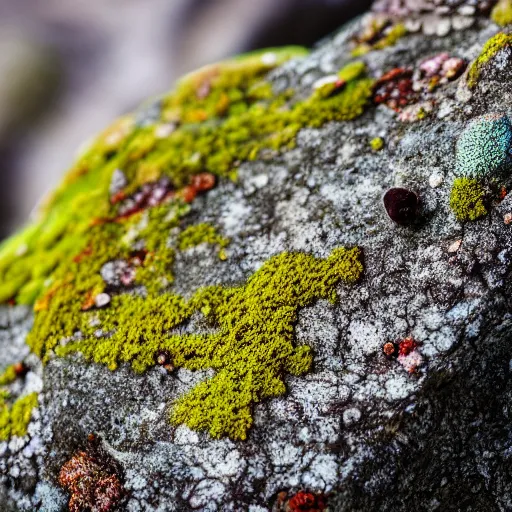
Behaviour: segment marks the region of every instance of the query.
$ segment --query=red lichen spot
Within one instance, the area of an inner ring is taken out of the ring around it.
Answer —
[[[13,365],[13,367],[14,371],[17,377],[21,377],[25,376],[28,372],[28,368],[24,362],[18,362]]]
[[[111,196],[110,201],[113,205],[118,203],[126,198],[126,194],[124,191],[120,191]]]
[[[326,508],[326,502],[325,497],[321,494],[316,494],[308,492],[300,491],[289,499],[285,507],[286,512],[323,512]]]
[[[273,508],[273,512],[323,512],[327,507],[327,500],[325,494],[300,491],[292,495],[285,491],[283,491],[278,493],[275,504]]]
[[[505,186],[502,186],[500,190],[499,197],[499,198],[501,201],[504,200],[507,195],[507,190]]]
[[[411,336],[407,336],[404,340],[400,341],[399,346],[399,355],[402,356],[407,356],[414,350],[419,346]]]
[[[384,344],[383,348],[383,352],[387,357],[391,357],[397,355],[398,350],[396,344],[391,342],[388,342]]]
[[[394,68],[379,78],[375,84],[373,100],[375,104],[385,104],[394,110],[399,112],[402,107],[414,102],[417,98],[417,93],[413,90],[412,70],[407,68]]]
[[[59,484],[70,492],[69,512],[108,512],[114,510],[120,503],[124,494],[124,490],[116,467],[107,459],[105,454],[93,453],[86,451],[79,451],[68,461],[62,467],[58,477]]]
[[[197,194],[196,190],[194,187],[190,186],[184,186],[177,194],[177,196],[181,198],[186,203],[191,203],[195,198]]]
[[[204,172],[193,176],[191,180],[191,186],[199,193],[208,191],[215,187],[216,183],[216,177],[212,173]]]
[[[91,309],[91,308],[95,306],[95,297],[92,291],[88,291],[86,294],[84,302],[82,303],[81,310],[83,311],[87,311]]]

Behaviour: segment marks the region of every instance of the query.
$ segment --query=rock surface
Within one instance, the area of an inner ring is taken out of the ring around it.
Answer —
[[[360,247],[364,255],[364,273],[357,285],[338,284],[336,304],[322,299],[299,310],[294,344],[311,346],[314,354],[312,371],[300,376],[286,375],[286,394],[254,405],[254,423],[246,440],[212,439],[208,433],[169,424],[169,405],[197,383],[212,375],[212,371],[166,370],[158,365],[138,375],[126,363],[114,371],[76,355],[51,359],[43,366],[22,342],[32,325],[32,313],[24,306],[2,306],[0,321],[0,350],[3,367],[24,359],[30,370],[17,393],[41,392],[26,436],[0,443],[0,501],[2,510],[67,510],[69,495],[59,483],[59,471],[78,450],[87,450],[93,434],[104,455],[117,463],[125,491],[121,509],[132,511],[248,511],[293,510],[281,493],[309,492],[326,495],[330,511],[457,511],[512,510],[512,415],[511,227],[503,219],[512,209],[511,195],[490,196],[487,215],[473,222],[460,223],[450,209],[450,189],[456,175],[456,142],[470,121],[481,115],[497,112],[512,115],[512,49],[505,45],[482,70],[478,85],[470,90],[464,77],[442,82],[432,90],[411,91],[407,104],[391,110],[388,99],[368,108],[358,119],[301,129],[294,148],[240,164],[237,181],[220,180],[216,188],[192,202],[186,224],[209,223],[231,240],[222,259],[217,247],[204,243],[176,253],[173,290],[188,298],[200,287],[214,284],[241,285],[270,258],[286,251],[300,251],[325,259],[336,247]],[[371,50],[361,58],[375,79],[395,68],[406,67],[417,70],[424,59],[443,52],[469,62],[477,58],[485,42],[501,30],[484,16],[475,18],[471,27],[442,36],[409,33],[387,48]],[[316,80],[336,72],[348,62],[353,35],[360,33],[362,20],[348,26],[305,58],[291,60],[270,73],[275,90],[291,87],[306,96]],[[411,225],[397,226],[387,216],[382,203],[382,195],[393,186],[413,190],[421,200],[418,216]],[[490,189],[511,186],[510,174],[496,175]],[[375,151],[370,141],[381,137],[385,147]]]

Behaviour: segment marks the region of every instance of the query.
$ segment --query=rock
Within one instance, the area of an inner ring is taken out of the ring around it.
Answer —
[[[44,207],[39,221],[0,248],[0,341],[3,397],[0,430],[0,502],[2,510],[82,510],[94,506],[109,510],[242,511],[317,510],[350,511],[511,510],[510,441],[511,360],[510,279],[511,228],[508,190],[512,184],[508,140],[492,145],[493,129],[471,136],[475,119],[509,119],[512,112],[512,68],[479,57],[478,81],[465,96],[465,76],[413,89],[414,69],[440,53],[469,62],[499,29],[475,9],[475,24],[442,37],[413,33],[355,59],[349,56],[362,22],[354,22],[306,56],[294,49],[274,52],[275,60],[257,54],[199,71],[179,83],[177,91],[150,105],[149,111],[118,122],[100,136]],[[381,197],[388,189],[411,190],[420,199],[415,222],[400,226],[388,219]],[[333,74],[344,77],[345,84],[325,97],[312,87],[316,79]],[[478,173],[460,177],[460,138],[478,161]],[[433,110],[402,123],[402,110],[427,101]],[[16,418],[19,400],[38,392],[37,406]],[[113,202],[110,188],[116,169],[123,173],[122,195]],[[386,75],[385,101],[374,101],[374,85]],[[374,152],[370,142],[378,136],[387,143]],[[479,202],[463,195],[461,178]],[[162,139],[160,127],[168,122],[174,126]],[[22,362],[26,370],[18,375],[11,365]],[[390,101],[405,88],[405,102]],[[450,115],[436,114],[449,101]],[[95,298],[107,296],[110,302],[95,305]],[[128,126],[122,138],[110,136]]]

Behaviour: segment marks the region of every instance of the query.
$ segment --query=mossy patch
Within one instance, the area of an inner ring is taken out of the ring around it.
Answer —
[[[121,192],[125,197],[135,193],[148,182],[153,182],[163,176],[169,177],[178,197],[181,189],[189,184],[193,175],[199,172],[209,172],[221,178],[234,179],[239,162],[256,159],[262,151],[278,151],[293,147],[298,130],[307,126],[319,127],[330,121],[348,121],[361,115],[371,99],[373,80],[364,76],[365,68],[363,63],[352,63],[339,73],[348,80],[340,94],[324,99],[312,94],[308,98],[297,100],[291,90],[275,94],[270,83],[265,80],[267,73],[286,59],[305,53],[294,48],[254,55],[207,67],[184,78],[173,92],[162,97],[157,103],[159,115],[149,121],[138,122],[140,116],[124,116],[106,130],[83,152],[66,177],[63,183],[47,201],[37,221],[15,237],[0,246],[0,302],[14,300],[19,303],[32,303],[51,286],[55,271],[60,264],[81,253],[90,245],[91,226],[116,220],[119,205],[109,202],[109,186],[114,171],[121,169],[128,182]],[[158,129],[163,124],[169,124],[169,133],[162,137]]]
[[[178,248],[182,251],[198,245],[202,243],[217,245],[221,250],[229,245],[229,239],[221,235],[215,227],[209,224],[202,223],[200,224],[190,226],[180,233],[178,239]]]
[[[271,259],[249,279],[246,285],[232,288],[218,286],[201,289],[188,301],[175,294],[167,293],[151,297],[135,297],[124,294],[114,297],[111,310],[102,310],[97,313],[102,329],[110,333],[108,337],[98,339],[94,334],[94,328],[83,325],[83,338],[56,348],[59,355],[80,351],[88,358],[114,369],[122,362],[129,362],[136,371],[141,372],[154,365],[158,354],[165,351],[174,366],[194,370],[215,369],[215,376],[199,384],[175,404],[172,413],[172,422],[176,424],[184,423],[193,429],[206,430],[214,437],[228,436],[234,439],[245,439],[252,422],[252,407],[264,399],[285,394],[284,374],[300,375],[311,369],[312,353],[308,346],[295,347],[293,334],[298,310],[319,298],[336,301],[336,285],[341,281],[352,283],[358,279],[363,270],[359,249],[338,248],[327,259],[318,259],[302,253],[284,253]],[[178,335],[172,331],[192,316],[194,312],[201,312],[217,331],[210,335]]]
[[[239,163],[258,158],[261,153],[283,151],[294,146],[297,134],[302,127],[319,127],[330,121],[348,121],[361,115],[371,102],[374,80],[366,76],[366,66],[360,62],[351,63],[339,72],[345,83],[340,92],[328,98],[295,96],[293,90],[275,93],[266,78],[269,71],[287,59],[304,53],[295,49],[255,54],[200,70],[182,80],[174,91],[149,105],[146,112],[122,118],[106,130],[83,152],[61,185],[44,205],[37,222],[0,247],[0,302],[34,303],[35,321],[26,343],[45,362],[52,356],[81,352],[88,358],[114,369],[122,362],[129,362],[137,372],[154,365],[159,351],[169,352],[173,365],[193,369],[213,368],[216,376],[200,385],[179,401],[173,410],[173,421],[208,430],[213,435],[243,439],[252,421],[251,409],[258,401],[284,393],[284,374],[303,374],[311,365],[310,349],[293,347],[293,327],[298,308],[322,297],[334,300],[337,281],[353,282],[362,271],[358,249],[339,249],[323,261],[304,254],[285,254],[269,260],[246,284],[233,288],[218,287],[195,291],[189,301],[173,292],[173,266],[177,251],[205,242],[218,245],[223,260],[228,241],[215,226],[200,224],[185,228],[183,219],[189,212],[194,179],[207,172],[219,181],[235,178]],[[201,312],[218,330],[216,335],[177,335],[174,329]],[[131,273],[124,281],[106,282],[102,276],[105,264],[118,261]],[[95,301],[100,294],[108,299],[105,304]],[[120,187],[111,180],[117,176]]]
[[[501,49],[512,45],[512,34],[507,34],[500,32],[488,40],[485,44],[480,55],[477,58],[470,66],[467,77],[467,83],[469,88],[471,89],[475,88],[478,83],[482,70],[488,62],[492,60]]]
[[[512,24],[512,0],[499,0],[497,4],[494,7],[491,13],[491,19],[498,25],[503,27]]]
[[[37,393],[33,393],[19,398],[9,406],[8,403],[8,394],[4,392],[0,396],[0,441],[6,441],[15,436],[22,437],[27,434],[27,430],[31,417],[33,408],[37,407],[38,401]]]
[[[487,212],[484,201],[485,193],[483,188],[477,180],[465,177],[455,179],[450,196],[450,206],[458,221],[473,221],[487,214]]]

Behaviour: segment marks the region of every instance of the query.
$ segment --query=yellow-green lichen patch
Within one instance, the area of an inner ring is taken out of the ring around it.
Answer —
[[[352,50],[351,55],[354,57],[359,57],[364,55],[373,50],[380,50],[395,45],[398,41],[400,39],[407,35],[408,31],[403,23],[396,23],[387,29],[383,36],[375,42],[370,43],[366,42],[361,43]]]
[[[477,180],[465,177],[458,178],[454,181],[450,196],[450,206],[456,217],[460,221],[473,221],[487,214],[487,211],[484,202],[485,193],[481,185]]]
[[[189,248],[194,247],[202,243],[206,243],[219,246],[221,248],[226,248],[229,244],[229,240],[221,235],[214,226],[204,223],[190,226],[180,233],[178,239],[178,248],[183,251]]]
[[[233,288],[218,286],[201,289],[187,302],[178,295],[167,293],[151,297],[121,295],[113,298],[112,308],[96,312],[103,330],[110,333],[108,337],[99,339],[94,336],[94,328],[83,325],[84,338],[56,348],[59,355],[80,351],[88,358],[114,369],[122,362],[130,362],[135,370],[141,372],[154,365],[159,352],[168,353],[173,366],[195,370],[214,369],[215,376],[199,384],[177,402],[172,411],[172,420],[174,424],[185,423],[192,429],[206,430],[214,437],[228,436],[234,439],[245,439],[252,422],[252,406],[265,399],[281,395],[285,392],[284,374],[300,375],[308,371],[312,363],[311,349],[305,346],[295,347],[293,341],[298,309],[320,298],[336,301],[335,287],[341,281],[353,284],[360,276],[363,268],[359,249],[338,248],[326,260],[300,253],[284,253],[271,259],[242,286]],[[176,334],[172,331],[195,312],[201,312],[217,331],[213,334]]]
[[[485,65],[496,56],[497,53],[504,48],[512,45],[512,34],[507,34],[500,32],[488,40],[485,44],[480,55],[477,58],[471,65],[468,72],[467,80],[468,88],[473,89],[477,84],[482,70]]]
[[[127,116],[117,121],[100,135],[80,156],[61,185],[45,204],[37,221],[15,238],[0,246],[0,302],[14,301],[29,304],[45,296],[62,281],[63,270],[59,268],[90,247],[92,238],[91,229],[100,226],[101,232],[107,223],[117,222],[123,198],[132,198],[147,184],[163,178],[168,179],[176,197],[192,197],[180,191],[187,189],[193,176],[204,171],[219,177],[234,178],[240,162],[258,158],[262,150],[282,150],[293,147],[298,131],[305,126],[319,127],[330,121],[347,121],[358,117],[370,103],[374,81],[364,76],[366,67],[360,62],[351,63],[339,73],[347,83],[340,93],[328,98],[321,98],[314,94],[304,99],[296,99],[292,90],[276,94],[265,77],[270,70],[292,56],[303,55],[303,51],[293,49],[253,55],[208,67],[183,79],[174,91],[160,99],[157,116],[140,124],[135,116]],[[110,188],[113,175],[119,171],[126,181],[113,197]]]
[[[493,9],[491,13],[491,19],[498,25],[503,27],[507,25],[512,24],[512,0],[499,0]]]
[[[373,138],[370,142],[370,146],[373,151],[377,152],[384,148],[384,140],[380,137],[375,137],[377,138]]]
[[[9,365],[0,376],[0,386],[4,386],[8,385],[12,383],[16,380],[17,376],[16,370],[15,369],[15,365]]]
[[[0,396],[0,441],[6,441],[15,436],[22,437],[26,435],[32,412],[38,403],[37,393],[32,393],[23,397],[18,398],[12,405],[8,405],[8,394],[4,392]]]

